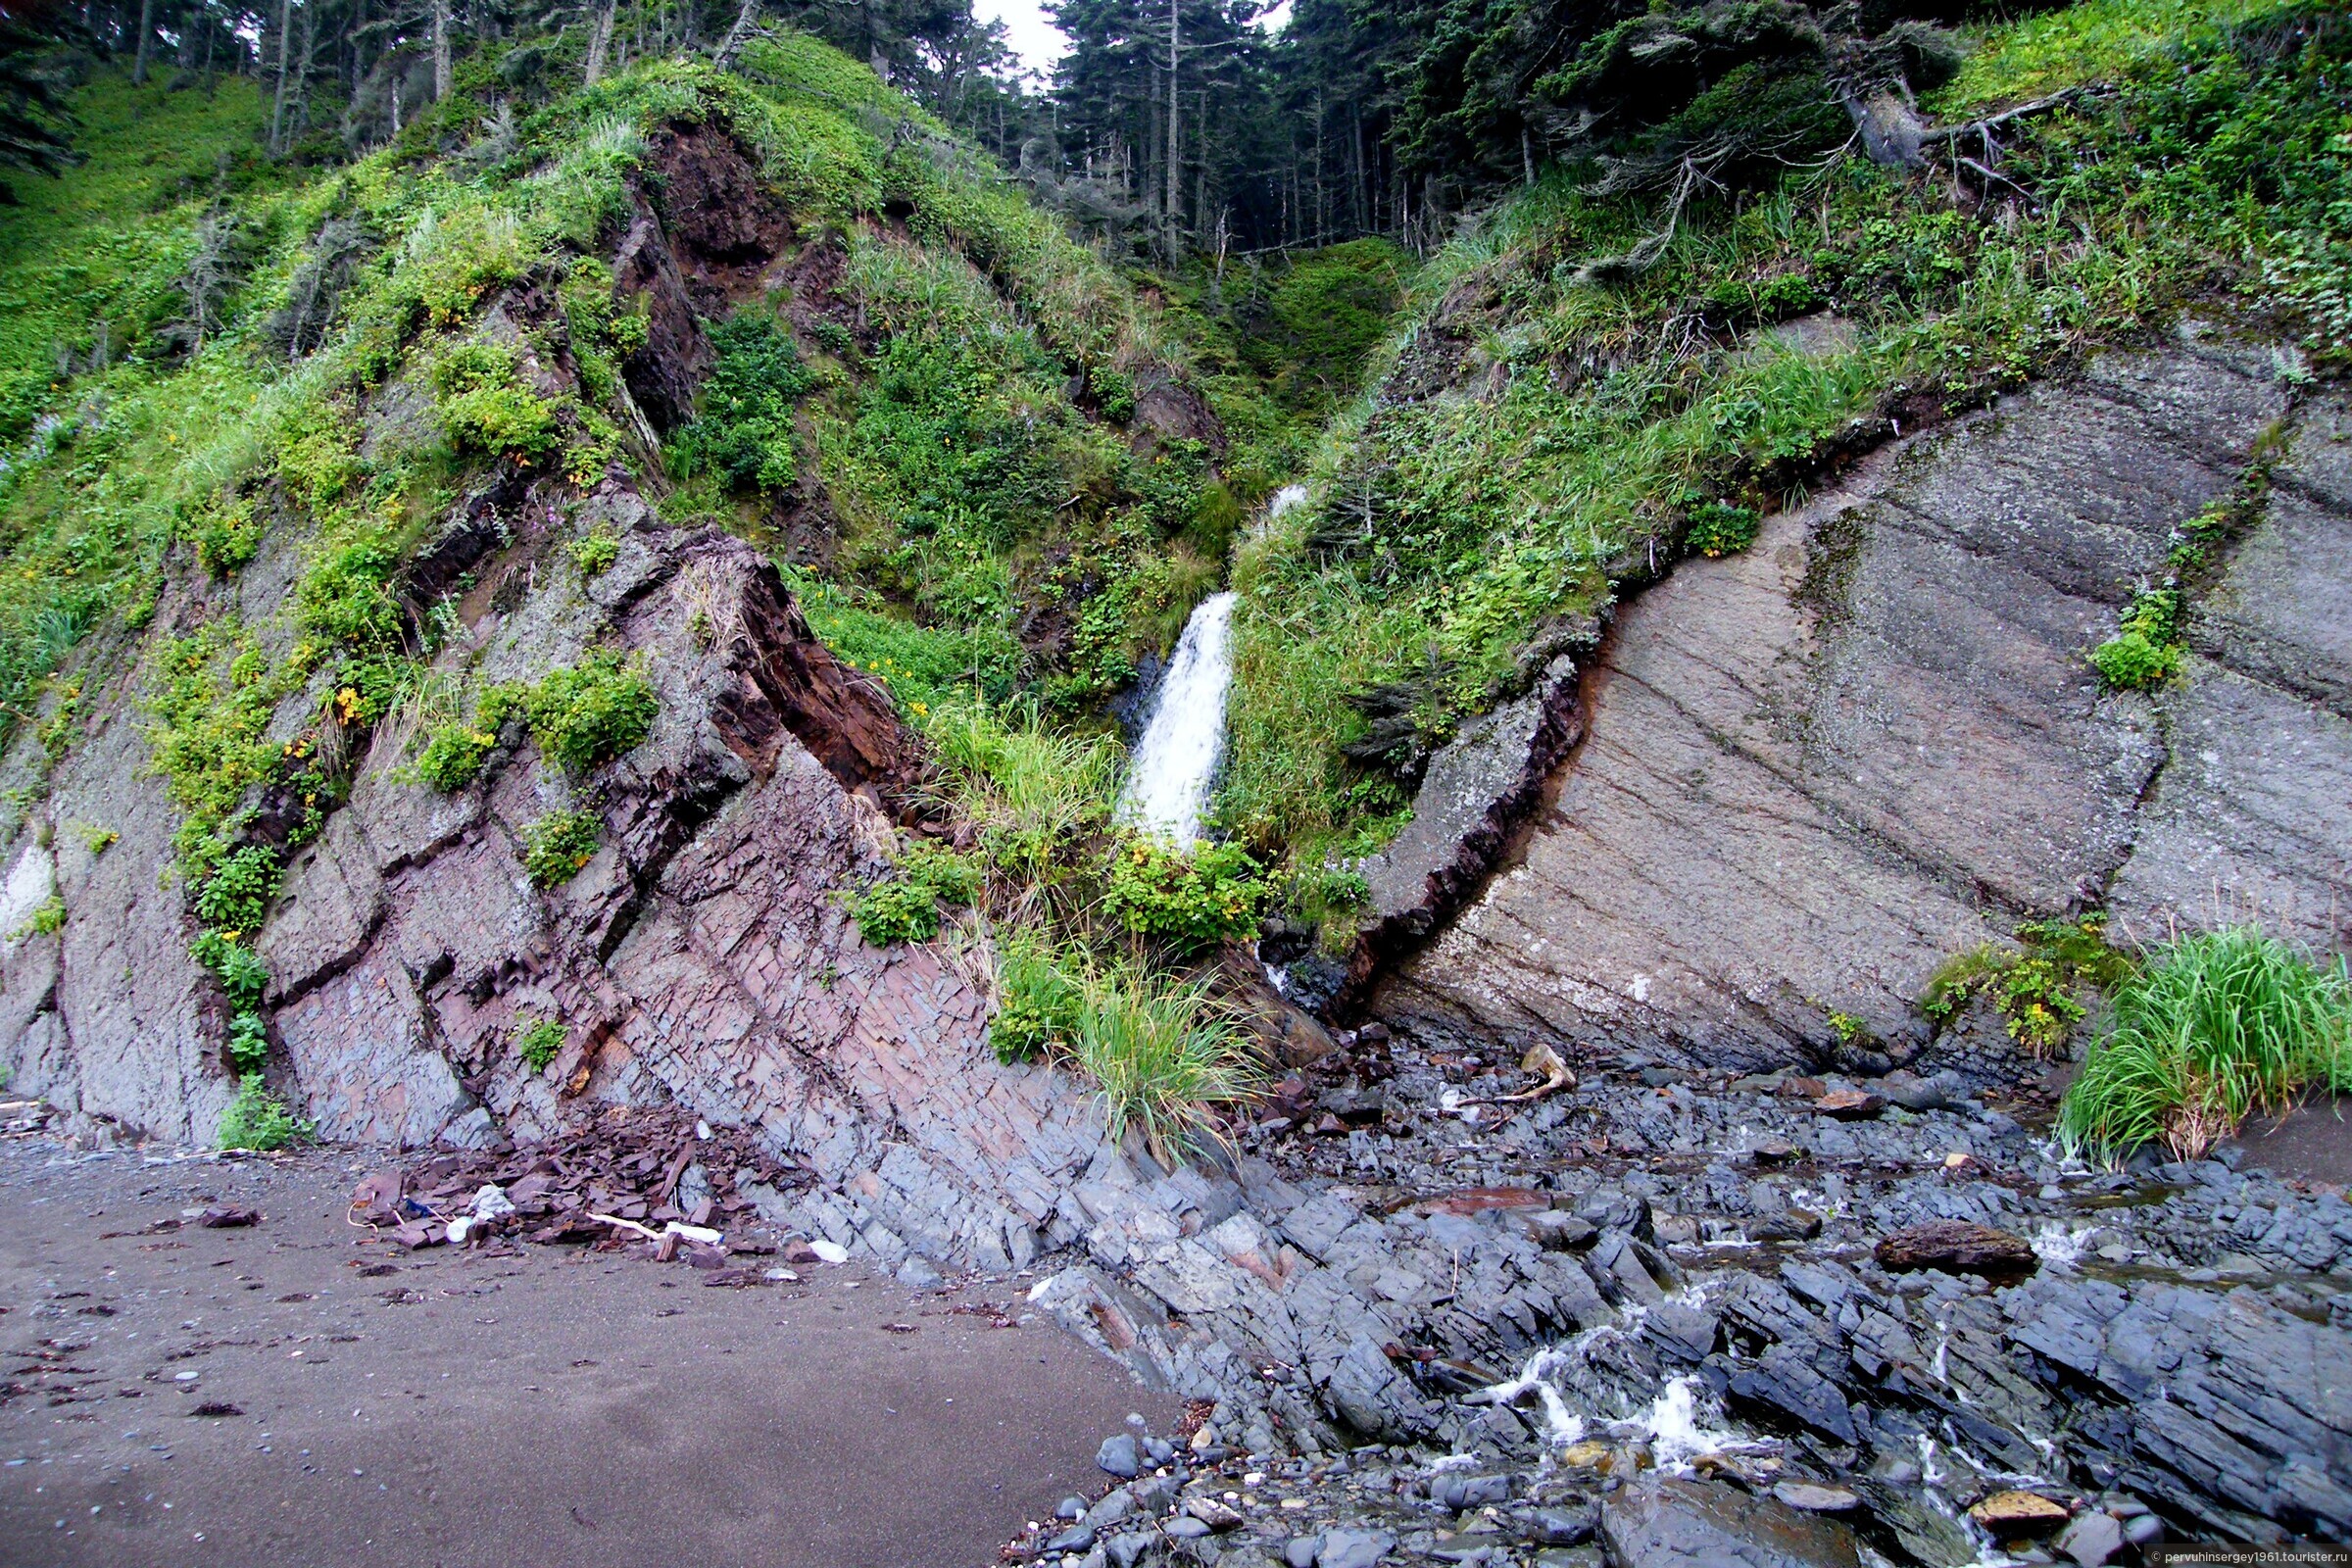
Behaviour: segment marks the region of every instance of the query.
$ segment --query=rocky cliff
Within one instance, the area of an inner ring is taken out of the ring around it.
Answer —
[[[1884,449],[1825,492],[1771,518],[1746,554],[1687,564],[1626,607],[1582,677],[1586,732],[1484,889],[1372,999],[1379,1017],[1443,1037],[1655,1044],[1690,1065],[1755,1070],[1829,1060],[1861,1030],[1898,1060],[1929,1044],[1915,1004],[1938,964],[2029,918],[2111,909],[2115,935],[2134,943],[2249,916],[2323,952],[2352,940],[2352,744],[2342,680],[2352,524],[2343,483],[2343,404],[2330,394],[2297,402],[2265,350],[2201,330],[2160,349],[2105,356],[2081,376],[2038,386],[1956,426]],[[2266,507],[2191,608],[2187,667],[2153,696],[2106,691],[2087,659],[2202,510],[2233,494],[2250,463],[2283,440]]]

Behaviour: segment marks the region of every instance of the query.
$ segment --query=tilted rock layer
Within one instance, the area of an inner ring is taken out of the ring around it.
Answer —
[[[2343,947],[2352,920],[2352,729],[2346,729],[2346,600],[2352,593],[2352,514],[2337,401],[2294,411],[2268,359],[2208,336],[2152,352],[2109,355],[2077,378],[2036,387],[1959,426],[1876,456],[1831,491],[1772,518],[1746,554],[1688,564],[1627,608],[1586,680],[1587,732],[1519,848],[1479,897],[1374,999],[1390,1020],[1507,1039],[1641,1037],[1711,1066],[1758,1068],[1820,1057],[1835,1046],[1834,1009],[1900,1048],[1923,1033],[1912,1005],[1939,962],[2029,918],[2111,907],[2117,936],[2142,941],[2250,915],[2315,949]],[[2183,675],[2153,697],[2106,693],[2087,660],[2138,586],[2161,580],[2177,528],[2230,492],[2263,439],[2286,420],[2291,444],[2267,510],[2197,608]]]

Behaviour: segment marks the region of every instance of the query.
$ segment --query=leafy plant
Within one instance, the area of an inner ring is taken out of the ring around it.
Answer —
[[[2352,1090],[2352,985],[2341,957],[2325,967],[2251,926],[2184,938],[2159,952],[2115,996],[2113,1015],[2061,1105],[2057,1130],[2068,1148],[2116,1161],[2160,1139],[2180,1158],[2197,1158],[2255,1111],[2283,1112],[2308,1089]]]
[[[2103,914],[2069,920],[2027,921],[2014,928],[2021,948],[1985,945],[1952,958],[1934,975],[1920,1004],[1923,1013],[1936,1023],[1950,1020],[1978,994],[1991,995],[2010,1037],[2039,1058],[2055,1054],[2071,1038],[2074,1029],[2087,1014],[2077,994],[2086,989],[2111,990],[2129,980],[2137,968],[2131,958],[2105,942]]]
[[[94,858],[102,855],[120,841],[121,836],[118,830],[96,824],[78,823],[74,826],[86,851]]]
[[[1057,1050],[1069,1051],[1078,1031],[1084,997],[1083,982],[1066,972],[1050,946],[1034,934],[1021,933],[1000,944],[997,971],[997,1008],[988,1025],[989,1039],[1000,1060],[1007,1063],[1034,1058]]]
[[[268,1051],[267,1021],[258,1010],[244,1009],[232,1015],[224,1045],[224,1054],[230,1065],[240,1076],[258,1072],[266,1061]]]
[[[2145,690],[2160,685],[2177,671],[2180,658],[2179,625],[2181,607],[2180,590],[2170,588],[2138,592],[2122,618],[2119,634],[2101,643],[2090,655],[2091,662],[2111,690]]]
[[[793,406],[812,384],[790,338],[767,313],[746,310],[709,333],[717,357],[702,393],[702,412],[678,435],[674,449],[681,473],[712,473],[728,486],[772,493],[790,489],[799,474],[794,443]]]
[[[232,1005],[242,1011],[258,1008],[266,992],[269,978],[266,963],[249,948],[220,930],[201,930],[190,945],[191,956],[218,978]]]
[[[514,1037],[515,1050],[534,1072],[543,1071],[563,1051],[568,1040],[568,1031],[561,1019],[550,1017],[530,1017],[519,1021]]]
[[[1182,850],[1149,837],[1135,837],[1118,846],[1112,854],[1103,900],[1104,911],[1133,932],[1165,940],[1187,952],[1252,935],[1267,889],[1256,862],[1240,844],[1202,844]]]
[[[551,456],[562,443],[555,408],[523,384],[515,352],[502,345],[476,340],[450,350],[435,366],[434,376],[443,427],[457,450],[532,465]]]
[[[890,881],[875,885],[858,895],[852,905],[852,915],[866,943],[881,948],[928,940],[937,934],[942,919],[936,892],[926,884],[907,881]]]
[[[220,1148],[270,1152],[311,1136],[314,1125],[295,1117],[281,1099],[269,1091],[260,1072],[243,1073],[238,1092],[224,1114],[218,1130]]]
[[[277,852],[262,844],[241,846],[217,861],[200,888],[196,901],[197,912],[206,924],[232,937],[259,930],[264,921],[270,900],[276,894],[283,870]]]
[[[55,935],[62,929],[67,913],[66,906],[61,897],[53,895],[36,906],[13,935],[18,938]]]
[[[413,765],[417,778],[441,793],[453,793],[469,785],[478,774],[499,740],[494,731],[455,719],[434,727]]]
[[[494,733],[510,703],[518,703],[542,751],[571,771],[580,773],[633,749],[647,737],[660,708],[653,686],[613,649],[592,650],[577,666],[555,669],[533,686],[486,695],[481,713],[482,729]]]
[[[569,543],[566,552],[585,576],[594,577],[609,569],[618,559],[619,539],[607,525],[599,524],[586,535]]]
[[[1760,528],[1760,520],[1755,509],[1717,499],[1693,510],[1687,538],[1690,549],[1707,557],[1715,558],[1744,550],[1753,542]]]
[[[853,902],[852,914],[868,944],[883,947],[927,940],[938,933],[942,904],[964,905],[980,894],[981,870],[947,847],[919,842],[906,846],[899,855],[899,877],[867,889]]]
[[[546,889],[562,885],[579,872],[593,858],[601,841],[602,819],[595,811],[584,809],[552,811],[523,826],[523,867],[535,886]]]

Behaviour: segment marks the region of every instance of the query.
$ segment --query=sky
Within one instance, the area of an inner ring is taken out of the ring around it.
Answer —
[[[1067,48],[1062,34],[1049,21],[1040,0],[974,0],[973,13],[983,20],[1002,20],[1006,25],[1012,47],[1031,71],[1046,77]],[[1289,0],[1283,0],[1260,19],[1259,25],[1269,32],[1279,31],[1289,19]]]

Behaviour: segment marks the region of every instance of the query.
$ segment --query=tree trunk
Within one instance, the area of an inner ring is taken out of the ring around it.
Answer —
[[[589,44],[584,74],[584,86],[595,86],[604,75],[616,17],[617,0],[608,0],[595,24]]]
[[[447,100],[453,89],[453,73],[449,19],[449,0],[433,0],[432,17],[432,43],[435,102]]]
[[[133,85],[144,85],[147,79],[150,45],[154,34],[152,20],[152,0],[141,0],[139,34],[132,75]]]
[[[714,62],[721,71],[729,69],[740,50],[752,34],[760,0],[745,0],[738,16],[714,56]]]
[[[291,43],[291,0],[282,0],[277,31],[278,67],[270,140],[270,152],[275,157],[281,150],[281,135]]]
[[[1168,119],[1166,138],[1166,176],[1163,218],[1163,247],[1168,261],[1173,263],[1177,255],[1177,236],[1181,221],[1181,139],[1179,74],[1180,40],[1178,0],[1169,0]]]

